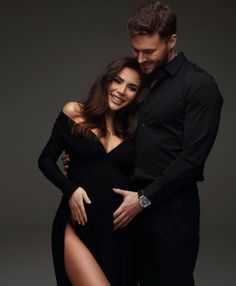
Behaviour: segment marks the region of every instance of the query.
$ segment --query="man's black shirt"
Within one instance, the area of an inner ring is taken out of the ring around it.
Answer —
[[[160,203],[168,199],[174,194],[186,186],[194,183],[203,179],[203,174],[204,164],[216,137],[220,118],[220,113],[223,101],[217,86],[213,78],[202,69],[187,60],[183,53],[181,53],[159,70],[157,83],[151,89],[149,93],[144,100],[139,111],[139,118],[136,141],[136,167],[134,175],[134,179],[140,187],[144,187],[144,192],[150,199],[152,203]]]

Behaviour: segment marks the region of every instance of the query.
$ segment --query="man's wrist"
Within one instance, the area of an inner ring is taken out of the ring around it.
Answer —
[[[144,208],[148,207],[150,204],[151,206],[151,202],[147,197],[143,189],[138,191],[139,204]]]

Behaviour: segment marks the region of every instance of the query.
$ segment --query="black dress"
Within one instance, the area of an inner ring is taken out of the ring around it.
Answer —
[[[66,274],[64,263],[64,238],[65,226],[69,222],[76,233],[85,244],[91,252],[104,272],[112,286],[131,286],[136,285],[134,281],[132,239],[131,225],[121,230],[113,231],[113,213],[123,199],[112,191],[113,187],[125,189],[130,189],[129,179],[134,159],[134,148],[132,140],[125,140],[116,147],[107,153],[103,145],[97,138],[95,134],[91,131],[88,136],[72,133],[73,121],[61,111],[57,118],[52,130],[51,137],[42,152],[39,158],[39,167],[46,177],[62,191],[63,196],[55,217],[53,224],[52,235],[52,249],[55,272],[58,285],[62,286],[71,285]],[[92,203],[89,205],[85,204],[88,221],[84,227],[72,222],[70,218],[70,212],[68,200],[73,193],[79,186],[83,187],[87,193]],[[67,177],[61,172],[56,163],[58,158],[64,149],[70,157],[70,164]]]

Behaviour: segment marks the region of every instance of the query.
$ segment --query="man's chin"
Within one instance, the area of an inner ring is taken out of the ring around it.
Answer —
[[[151,67],[141,67],[143,73],[147,75],[148,75],[152,74],[153,70],[153,68]]]

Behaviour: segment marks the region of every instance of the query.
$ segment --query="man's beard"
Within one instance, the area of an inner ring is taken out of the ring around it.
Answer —
[[[168,51],[165,55],[165,56],[154,69],[150,75],[158,73],[160,70],[161,69],[165,66],[168,61]]]
[[[147,75],[148,81],[150,81],[150,83],[154,81],[158,78],[160,73],[161,73],[162,68],[168,63],[168,51],[165,55],[165,56],[154,69],[151,73]]]

